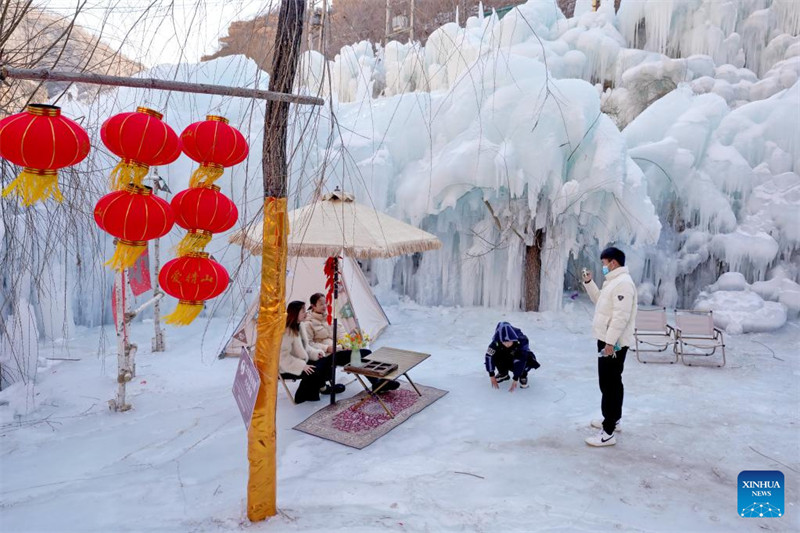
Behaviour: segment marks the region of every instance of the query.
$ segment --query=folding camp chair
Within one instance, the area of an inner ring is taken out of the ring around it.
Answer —
[[[666,307],[651,309],[638,309],[634,329],[636,359],[642,363],[667,363],[672,364],[678,361],[678,355],[675,350],[675,329],[667,324]],[[660,359],[642,360],[641,353],[665,353],[669,347],[673,347],[672,354],[669,359]]]
[[[695,357],[709,357],[714,355],[717,349],[721,347],[722,363],[715,366],[722,367],[726,363],[724,339],[722,331],[714,326],[712,311],[700,311],[676,310],[676,337],[675,352],[680,355],[682,362],[691,367],[693,362],[686,363],[686,356]]]
[[[290,401],[295,404],[294,396],[291,392],[286,382],[290,381],[294,382],[300,380],[299,376],[291,374],[283,373],[279,373],[279,378],[282,385]]]

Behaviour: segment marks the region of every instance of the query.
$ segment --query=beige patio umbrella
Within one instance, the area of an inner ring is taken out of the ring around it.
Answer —
[[[351,195],[337,189],[326,195],[319,201],[292,211],[288,215],[289,220],[288,255],[295,256],[327,257],[336,258],[342,253],[356,259],[383,258],[438,249],[443,244],[437,237],[369,207],[356,203]],[[229,241],[247,248],[256,256],[262,255],[263,221],[231,234]],[[334,310],[338,297],[338,258],[333,263],[333,290]],[[333,338],[337,339],[337,317],[333,313]],[[332,384],[335,385],[335,371],[336,357],[332,357]],[[331,394],[331,404],[336,403],[335,389]]]
[[[290,232],[288,239],[288,253],[292,256],[333,257],[342,252],[355,259],[384,258],[441,248],[442,242],[433,235],[369,207],[355,202],[353,196],[337,189],[319,201],[289,212]],[[247,248],[255,255],[260,255],[262,247],[262,221],[231,234],[229,241]]]

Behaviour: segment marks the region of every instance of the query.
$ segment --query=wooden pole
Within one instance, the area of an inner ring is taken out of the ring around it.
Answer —
[[[247,514],[250,521],[260,521],[277,513],[276,442],[275,420],[280,346],[286,319],[285,294],[288,230],[287,199],[288,164],[287,159],[287,136],[289,109],[288,100],[267,100],[262,164],[264,179],[264,213],[262,257],[262,272],[258,329],[254,362],[260,374],[261,382],[248,435],[248,451],[249,469]],[[299,58],[305,6],[305,0],[282,0],[279,14],[269,89],[274,92],[288,92],[292,88]]]
[[[324,99],[315,97],[290,94],[292,87],[286,88],[286,92],[281,92],[225,86],[161,80],[152,78],[135,78],[111,76],[84,72],[68,72],[45,69],[26,69],[7,67],[0,67],[0,81],[10,78],[19,79],[74,82],[110,86],[116,86],[184,92],[199,94],[214,94],[218,95],[260,99],[278,102],[317,105],[324,105]],[[271,78],[270,83],[270,88],[274,87]]]
[[[153,316],[154,330],[154,336],[151,344],[152,352],[165,352],[165,344],[164,333],[160,323],[160,299],[154,302]],[[160,269],[160,238],[155,238],[154,243],[153,292],[154,296],[160,294],[158,277]],[[158,174],[157,170],[154,170],[153,181],[153,194],[156,195],[162,190],[162,180]],[[170,192],[167,187],[166,189],[168,193]]]
[[[323,47],[323,39],[325,31],[325,27],[328,7],[327,0],[322,0],[322,4],[321,23],[319,30],[317,48],[323,55],[325,51]]]
[[[414,24],[416,4],[415,0],[410,0],[410,13],[409,18],[410,22],[409,35],[409,43],[412,43],[414,40]]]
[[[117,378],[118,386],[117,393],[115,399],[109,401],[109,407],[116,412],[129,410],[131,406],[126,401],[126,384],[132,377],[128,364],[129,360],[128,358],[127,333],[123,300],[125,292],[125,279],[124,270],[117,270],[115,274],[114,290],[115,296],[115,306],[116,318],[115,323],[117,339],[118,361],[118,374]]]

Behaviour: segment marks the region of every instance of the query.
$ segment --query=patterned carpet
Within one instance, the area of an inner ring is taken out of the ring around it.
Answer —
[[[445,395],[447,391],[416,384],[423,396],[418,396],[408,383],[404,383],[399,389],[383,394],[381,398],[395,416],[391,419],[377,400],[371,398],[357,408],[354,407],[368,394],[364,391],[355,396],[325,407],[293,428],[297,430],[358,449],[364,448],[437,400]]]

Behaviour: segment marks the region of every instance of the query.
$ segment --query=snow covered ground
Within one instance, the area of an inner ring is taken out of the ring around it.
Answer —
[[[279,515],[266,522],[251,525],[245,517],[247,467],[244,428],[230,391],[237,361],[215,359],[228,321],[214,320],[168,331],[168,353],[138,355],[137,376],[129,388],[135,410],[120,415],[109,412],[105,404],[114,394],[115,356],[96,357],[102,330],[80,329],[68,348],[43,346],[41,351],[81,361],[50,361],[32,394],[18,382],[0,395],[0,437],[0,530],[5,532],[232,531],[613,531],[797,531],[800,527],[797,480],[800,469],[800,367],[798,357],[800,326],[792,320],[776,332],[728,336],[728,365],[722,369],[638,364],[631,353],[624,375],[626,395],[622,430],[616,447],[596,449],[584,445],[589,420],[600,413],[592,339],[587,335],[592,309],[587,299],[577,298],[557,313],[526,313],[477,308],[424,307],[396,300],[385,307],[393,324],[377,343],[430,352],[433,356],[413,372],[417,382],[448,390],[449,394],[360,452],[290,429],[325,403],[292,405],[280,390],[277,421],[279,445]],[[483,354],[497,320],[507,319],[528,333],[542,365],[526,391],[492,390],[482,366]],[[744,519],[737,517],[736,482],[740,470],[780,469],[786,476],[786,508],[784,518]],[[151,324],[135,324],[133,337],[144,353],[152,335]],[[345,395],[359,391],[353,382]]]

